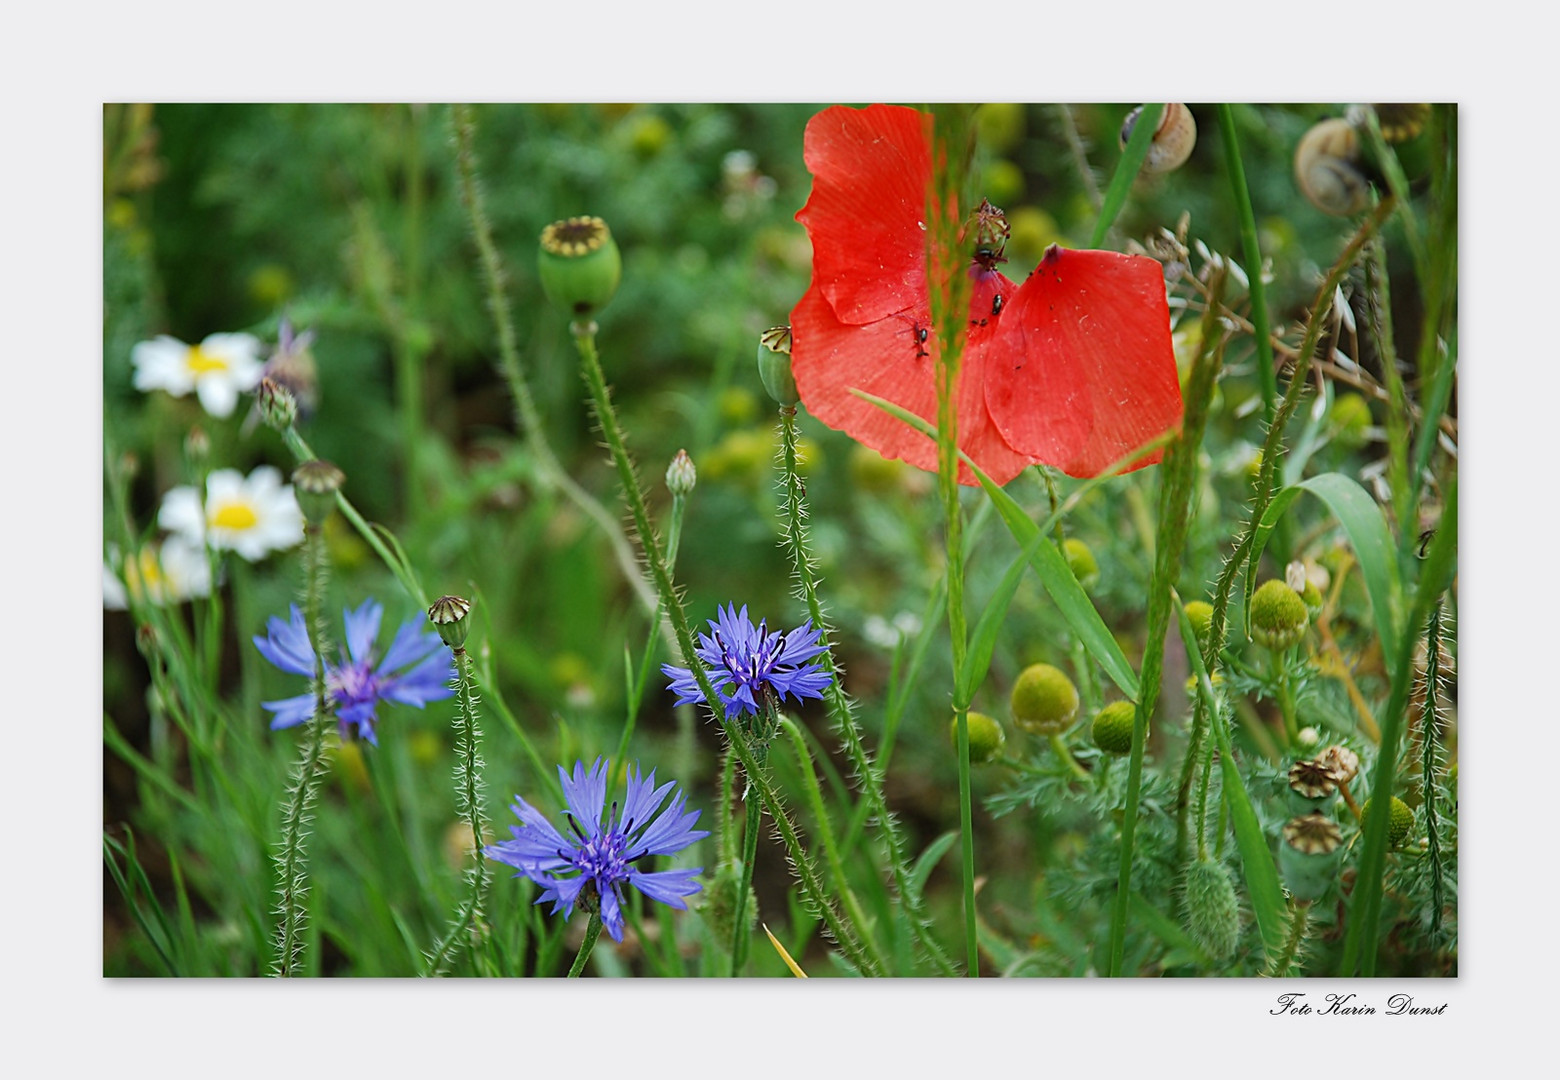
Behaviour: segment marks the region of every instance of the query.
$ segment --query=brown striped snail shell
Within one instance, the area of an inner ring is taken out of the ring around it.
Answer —
[[[1146,156],[1142,171],[1153,173],[1171,172],[1187,161],[1196,143],[1196,126],[1194,118],[1185,104],[1168,102],[1165,107]],[[1142,105],[1128,113],[1123,122],[1119,137],[1120,145],[1124,148],[1142,112]]]
[[[1371,186],[1361,166],[1359,135],[1345,119],[1334,118],[1321,121],[1308,130],[1298,144],[1295,156],[1295,177],[1300,190],[1314,206],[1326,213],[1338,216],[1350,216],[1360,213],[1369,206]]]

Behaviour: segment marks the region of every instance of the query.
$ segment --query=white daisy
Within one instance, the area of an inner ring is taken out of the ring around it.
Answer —
[[[157,521],[165,529],[181,535],[194,544],[208,544],[216,550],[232,550],[253,563],[272,551],[294,546],[303,540],[303,518],[291,486],[282,484],[282,474],[272,466],[258,466],[246,478],[234,469],[215,470],[208,477],[204,508],[194,487],[175,487],[164,496]]]
[[[193,389],[205,410],[213,416],[227,417],[233,412],[240,394],[253,389],[258,383],[263,365],[260,355],[262,343],[252,335],[241,333],[219,333],[208,336],[199,345],[187,345],[166,334],[134,346],[130,357],[135,368],[134,387],[143,391],[161,389],[176,397],[185,396]]]
[[[113,610],[126,610],[132,595],[158,606],[180,603],[194,597],[209,596],[211,586],[210,566],[204,548],[179,535],[167,537],[162,544],[142,547],[138,560],[123,565],[118,551],[111,548],[109,562],[105,562],[103,569],[104,607]]]

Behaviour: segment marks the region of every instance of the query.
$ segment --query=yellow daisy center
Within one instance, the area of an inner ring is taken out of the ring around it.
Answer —
[[[125,583],[131,595],[138,600],[151,596],[154,603],[160,601],[164,583],[157,551],[150,548],[142,548],[138,560],[126,562],[124,569]]]
[[[205,351],[198,345],[189,346],[187,358],[187,366],[193,374],[198,375],[218,371],[226,371],[229,365],[225,359]]]
[[[228,503],[215,510],[210,519],[212,527],[240,531],[251,529],[258,523],[258,515],[252,507],[244,503]]]

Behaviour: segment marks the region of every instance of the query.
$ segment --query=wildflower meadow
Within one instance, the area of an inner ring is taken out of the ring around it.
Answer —
[[[1459,963],[1458,668],[1458,109],[1454,104],[691,104],[365,105],[109,104],[103,108],[103,975],[145,977],[1287,979],[1455,977]]]

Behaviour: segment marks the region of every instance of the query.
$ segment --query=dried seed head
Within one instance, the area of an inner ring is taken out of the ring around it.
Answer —
[[[1328,768],[1340,784],[1345,784],[1353,780],[1359,771],[1360,763],[1358,755],[1348,748],[1338,744],[1334,744],[1325,749],[1316,759]]]
[[[1290,789],[1308,800],[1318,800],[1332,795],[1336,790],[1337,777],[1327,765],[1319,760],[1303,760],[1294,762],[1289,771],[1288,778]]]
[[[1338,849],[1342,842],[1342,833],[1336,822],[1320,812],[1312,812],[1292,819],[1283,826],[1282,834],[1285,844],[1300,854],[1309,856],[1330,855]]]
[[[470,602],[460,597],[452,595],[445,595],[436,600],[428,610],[428,616],[445,644],[455,650],[463,649],[469,630],[469,622],[467,618],[471,608]]]

